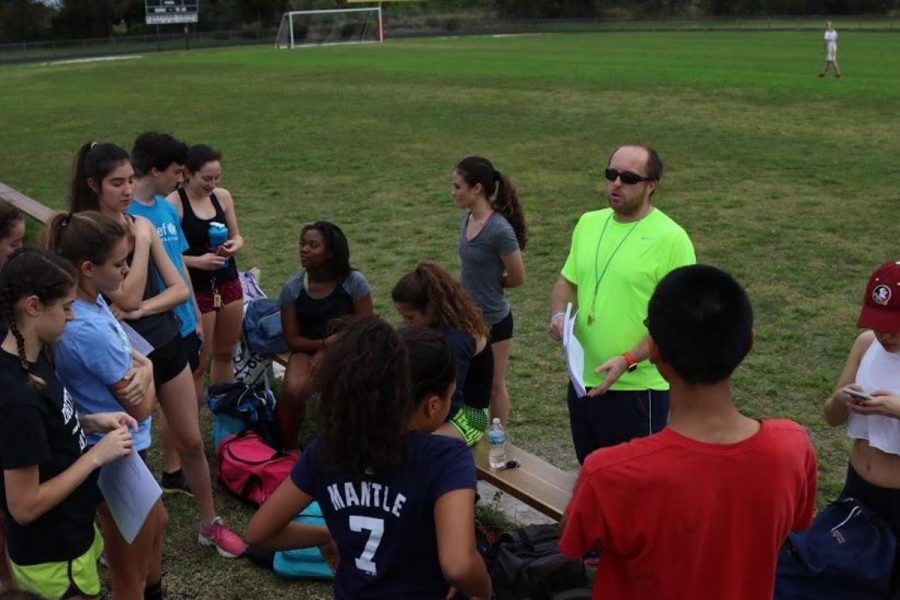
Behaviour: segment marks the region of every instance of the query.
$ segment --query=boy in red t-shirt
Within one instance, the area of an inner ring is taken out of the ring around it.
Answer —
[[[731,375],[751,349],[753,316],[747,293],[730,275],[712,266],[696,265],[675,269],[660,281],[649,303],[647,325],[650,337],[650,358],[671,386],[669,425],[657,434],[593,452],[586,460],[562,525],[561,551],[575,558],[595,549],[601,551],[592,597],[606,599],[753,600],[773,597],[777,552],[789,532],[809,527],[816,506],[816,456],[805,429],[790,420],[758,421],[742,415],[733,404]]]

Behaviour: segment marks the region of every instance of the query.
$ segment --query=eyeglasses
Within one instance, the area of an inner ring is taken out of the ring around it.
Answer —
[[[607,168],[604,173],[605,177],[608,181],[613,182],[618,178],[620,178],[623,184],[632,185],[645,181],[650,181],[653,179],[628,171],[621,171],[611,168]]]

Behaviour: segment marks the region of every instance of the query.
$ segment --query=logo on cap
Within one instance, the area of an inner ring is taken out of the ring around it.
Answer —
[[[882,284],[875,287],[872,292],[872,299],[875,303],[886,306],[889,302],[891,298],[891,290],[889,286]]]

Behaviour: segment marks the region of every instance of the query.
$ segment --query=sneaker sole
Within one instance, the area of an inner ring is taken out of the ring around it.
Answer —
[[[217,546],[213,541],[206,538],[202,534],[198,534],[198,541],[200,545],[205,546],[214,546],[219,555],[225,558],[232,559],[239,558],[239,556],[230,553]]]

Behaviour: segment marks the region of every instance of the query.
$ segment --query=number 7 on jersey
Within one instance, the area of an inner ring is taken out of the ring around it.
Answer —
[[[359,516],[349,516],[349,527],[351,531],[356,532],[369,531],[369,537],[361,555],[355,559],[355,564],[357,568],[373,576],[377,574],[376,563],[372,560],[375,554],[381,541],[384,530],[384,520],[369,517]]]

